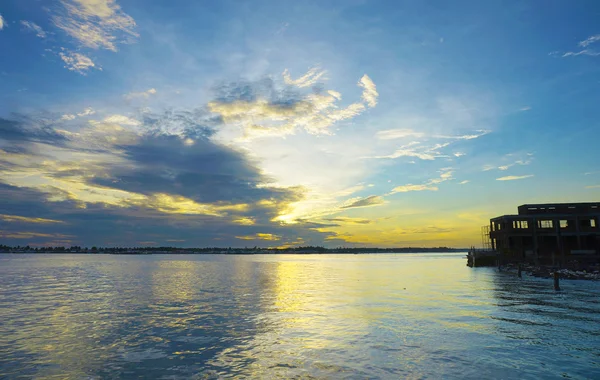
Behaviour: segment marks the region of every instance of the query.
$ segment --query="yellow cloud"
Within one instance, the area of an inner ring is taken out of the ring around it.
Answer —
[[[35,232],[12,232],[0,231],[0,237],[4,238],[21,239],[28,239],[42,237],[51,238],[66,239],[71,237],[70,235],[58,234],[39,233]]]
[[[21,216],[13,215],[0,214],[0,220],[2,220],[8,222],[12,222],[35,223],[43,224],[58,223],[64,223],[64,222],[57,220],[41,218],[31,217],[25,217]]]
[[[268,233],[257,233],[253,235],[240,236],[236,236],[237,239],[244,240],[257,240],[276,241],[281,239],[281,237],[280,236]]]

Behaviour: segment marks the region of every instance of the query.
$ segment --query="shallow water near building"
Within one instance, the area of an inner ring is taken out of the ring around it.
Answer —
[[[493,268],[468,268],[463,254],[287,255],[159,255],[137,256],[97,255],[0,255],[0,378],[218,378],[223,377],[294,378],[600,378],[600,282],[566,280],[561,282],[562,291],[554,292],[551,280],[526,277],[520,280],[514,273],[499,273]]]

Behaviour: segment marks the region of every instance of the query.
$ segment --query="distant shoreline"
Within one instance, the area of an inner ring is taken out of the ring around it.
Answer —
[[[410,247],[412,248],[347,248],[327,249],[323,248],[315,249],[300,249],[296,248],[284,249],[253,249],[233,248],[229,249],[199,248],[190,248],[184,249],[170,248],[143,248],[123,249],[81,250],[52,250],[48,249],[35,251],[36,250],[15,249],[0,251],[0,254],[67,254],[96,255],[100,254],[123,255],[180,254],[189,255],[217,254],[224,255],[243,255],[288,254],[309,255],[320,254],[379,254],[386,253],[391,254],[414,253],[455,253],[466,252],[468,248],[449,248],[445,247],[435,248]]]

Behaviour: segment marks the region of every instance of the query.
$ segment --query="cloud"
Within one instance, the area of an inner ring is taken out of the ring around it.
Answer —
[[[407,137],[422,138],[426,140],[425,142],[413,141],[403,145],[390,154],[378,156],[364,157],[362,158],[379,159],[394,159],[402,157],[414,157],[423,160],[434,160],[438,158],[448,158],[452,156],[442,153],[441,150],[452,144],[462,140],[470,140],[478,138],[490,132],[486,130],[477,130],[476,133],[461,135],[444,135],[434,134],[430,135],[410,129],[403,128],[401,129],[394,129],[381,131],[375,134],[377,138],[383,140],[401,139]],[[451,155],[457,157],[461,157],[465,153],[457,152]],[[446,140],[445,142],[428,142],[427,140],[441,141]]]
[[[4,28],[5,24],[5,22],[3,17],[0,13],[0,30],[2,30]]]
[[[314,91],[309,93],[278,88],[277,84],[271,78],[255,82],[228,83],[220,86],[215,100],[208,103],[208,110],[219,117],[225,125],[242,129],[242,139],[249,140],[261,137],[283,137],[295,134],[299,129],[315,135],[331,135],[330,127],[336,123],[354,118],[362,113],[365,109],[365,105],[361,103],[353,103],[344,108],[340,108],[337,104],[341,98],[340,93],[333,91]],[[284,81],[294,83],[296,87],[302,88],[313,82],[318,75],[310,71],[305,76],[291,82],[284,76]]]
[[[69,235],[59,234],[53,234],[33,232],[14,232],[0,231],[0,237],[7,239],[28,239],[41,237],[45,238],[62,239],[67,239],[73,237]]]
[[[599,41],[600,41],[600,34],[596,34],[598,35],[593,35],[584,40],[579,42],[578,45],[584,49],[576,52],[567,52],[562,55],[563,58],[573,56],[587,55],[590,56],[600,56],[600,51],[589,48],[589,46]]]
[[[90,107],[86,107],[82,112],[77,114],[77,116],[82,117],[91,115],[95,114],[96,111],[92,108]]]
[[[589,186],[585,186],[586,189],[591,189],[600,188],[600,185],[593,185]]]
[[[47,37],[47,33],[38,25],[33,22],[28,21],[24,20],[19,21],[23,27],[27,30],[31,32],[36,33],[36,36],[40,38],[45,38]]]
[[[121,10],[115,0],[61,0],[63,7],[62,14],[53,16],[53,23],[70,36],[78,41],[81,46],[93,49],[105,49],[117,52],[117,44],[130,43],[134,42],[139,36],[135,30],[136,24],[133,18]]]
[[[360,80],[358,84],[363,90],[362,99],[366,102],[368,106],[372,108],[376,106],[379,94],[376,89],[376,86],[370,78],[365,74]]]
[[[273,235],[275,234],[265,233],[257,233],[253,235],[240,236],[236,236],[236,239],[245,240],[258,240],[273,241],[277,241],[281,239],[281,236]]]
[[[60,119],[62,121],[71,121],[77,118],[78,117],[83,117],[92,115],[96,113],[96,112],[93,108],[89,107],[86,107],[82,112],[75,114],[63,114]]]
[[[22,116],[12,120],[0,118],[0,141],[5,140],[13,146],[20,145],[24,143],[44,143],[56,145],[60,145],[67,142],[67,138],[52,128],[44,119],[38,120]]]
[[[368,207],[381,205],[385,203],[385,202],[382,196],[372,195],[365,198],[353,198],[347,201],[346,201],[344,205],[340,206],[341,209],[357,208],[364,207]]]
[[[384,140],[397,139],[409,137],[415,137],[417,138],[425,136],[425,134],[421,132],[417,132],[411,129],[401,128],[403,129],[395,129],[379,131],[376,134],[376,138]]]
[[[108,116],[102,121],[105,123],[111,123],[123,125],[128,126],[137,126],[141,125],[141,122],[139,121],[123,115],[115,114],[113,115]],[[96,123],[98,122],[93,122]]]
[[[530,165],[533,160],[533,153],[527,153],[525,154],[521,154],[522,158],[507,164],[501,165],[496,167],[495,165],[486,165],[483,167],[483,171],[488,171],[496,169],[501,171],[505,171],[517,165],[522,166]],[[501,159],[505,161],[509,159],[514,159],[513,157],[518,153],[511,153],[506,155]]]
[[[459,183],[461,185],[466,184],[470,182],[470,180],[464,180]]]
[[[535,176],[533,175],[525,175],[521,176],[508,176],[502,177],[495,179],[498,181],[507,181],[524,179],[529,178]]]
[[[394,187],[389,194],[402,193],[406,192],[419,191],[438,191],[439,189],[436,185],[453,179],[453,172],[452,168],[442,168],[439,172],[440,174],[438,178],[434,178],[430,179],[424,183],[416,185],[414,184],[410,184]]]
[[[396,187],[392,189],[392,193],[406,192],[417,191],[422,191],[426,190],[433,191],[437,191],[438,187],[425,184],[418,185],[408,184],[409,185],[404,185]]]
[[[414,157],[418,158],[422,160],[434,160],[440,157],[445,157],[439,151],[439,149],[449,145],[451,143],[438,144],[431,146],[427,146],[416,141],[404,145],[397,149],[396,151],[389,155],[382,156],[364,157],[369,158],[379,159],[384,158],[393,159],[401,157]]]
[[[138,98],[148,99],[150,96],[155,95],[158,91],[154,88],[149,89],[149,90],[141,92],[133,92],[123,95],[124,98],[128,100],[132,100]]]
[[[66,53],[60,52],[59,54],[61,58],[65,63],[65,67],[69,70],[77,72],[85,76],[89,70],[89,69],[93,68],[98,70],[102,70],[102,68],[98,66],[88,57],[82,54],[68,51]]]
[[[532,107],[530,106],[525,106],[519,109],[521,111],[528,111],[532,109]]]
[[[64,223],[64,222],[57,220],[49,219],[34,217],[28,217],[13,215],[0,214],[0,220],[2,220],[6,222],[35,223],[43,223],[41,224],[50,223]]]
[[[288,69],[285,69],[282,75],[285,83],[289,85],[298,87],[303,88],[312,86],[318,83],[321,78],[326,74],[326,71],[316,68],[312,68],[305,74],[296,80],[292,79]]]
[[[599,34],[588,37],[587,39],[580,42],[579,41],[579,46],[583,47],[587,47],[589,45],[596,42],[600,41],[600,34]]]
[[[339,217],[328,218],[324,218],[323,220],[331,222],[336,222],[344,224],[370,224],[372,221],[368,219],[338,216]]]

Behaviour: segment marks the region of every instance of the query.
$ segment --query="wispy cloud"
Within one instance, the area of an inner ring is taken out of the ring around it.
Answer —
[[[409,137],[415,137],[417,138],[425,136],[425,134],[421,132],[413,131],[415,130],[404,128],[399,129],[394,129],[379,131],[376,134],[376,138],[384,140],[399,139]]]
[[[600,188],[600,185],[592,185],[588,186],[585,186],[586,189],[591,189]]]
[[[156,94],[157,92],[158,91],[154,88],[148,89],[150,90],[139,92],[133,92],[123,95],[124,98],[128,100],[132,100],[138,98],[147,99],[151,96]]]
[[[47,238],[64,239],[72,237],[73,236],[61,234],[40,233],[36,232],[16,232],[0,231],[0,237],[10,239],[24,239],[39,238],[39,237],[43,238]]]
[[[381,205],[385,203],[385,202],[382,196],[372,195],[365,198],[353,198],[345,202],[346,203],[339,208],[343,209],[356,208],[364,207],[368,207]]]
[[[532,109],[532,107],[530,106],[525,106],[519,109],[521,111],[528,111]]]
[[[96,111],[91,107],[86,107],[82,112],[75,114],[65,114],[61,116],[61,120],[64,121],[70,121],[75,119],[78,117],[83,117],[92,115],[96,113]]]
[[[281,236],[276,235],[269,233],[257,233],[253,235],[237,236],[236,237],[237,239],[244,240],[258,240],[273,241],[277,241],[281,239]]]
[[[504,161],[513,160],[515,156],[521,156],[521,158],[512,162],[507,163],[503,165],[498,166],[492,165],[484,165],[481,171],[488,171],[498,169],[496,170],[505,171],[515,166],[525,166],[531,164],[534,158],[534,153],[528,153],[524,154],[520,153],[511,153],[506,155],[500,160]]]
[[[377,104],[379,94],[376,89],[376,86],[370,78],[370,77],[365,74],[360,80],[358,84],[363,90],[362,99],[366,102],[368,106],[372,108],[376,106]]]
[[[296,79],[292,79],[288,69],[285,69],[282,75],[285,83],[294,86],[302,88],[312,86],[318,83],[323,78],[327,71],[321,70],[318,68],[311,68],[307,73],[300,77]]]
[[[589,45],[596,42],[600,41],[600,34],[599,34],[588,37],[587,39],[580,42],[579,41],[579,46],[583,47],[587,47]]]
[[[563,59],[565,57],[585,55],[592,56],[600,56],[600,51],[590,48],[590,45],[594,44],[600,40],[600,34],[596,34],[598,35],[593,35],[584,40],[580,41],[578,44],[578,46],[584,49],[577,51],[573,51],[567,52],[562,55]]]
[[[495,179],[498,181],[504,181],[519,180],[533,177],[535,175],[524,175],[522,176],[508,176],[502,177]]]
[[[102,70],[102,68],[96,65],[92,60],[92,59],[82,54],[68,51],[64,52],[60,52],[59,54],[61,58],[64,62],[65,66],[68,70],[77,72],[82,75],[86,75],[89,70],[92,69]]]
[[[464,180],[459,183],[461,185],[466,184],[470,182],[470,180]]]
[[[56,26],[78,41],[81,46],[93,49],[105,49],[113,51],[117,51],[117,44],[122,43],[130,43],[136,40],[139,36],[135,30],[136,24],[133,18],[121,10],[120,6],[113,0],[61,0],[64,10],[62,14],[53,16],[53,21]]]
[[[5,22],[3,17],[0,13],[0,30],[2,30],[4,28],[5,24]]]
[[[44,224],[59,223],[63,223],[62,221],[35,217],[28,217],[13,215],[0,214],[0,220],[7,222],[12,222],[31,223]]]
[[[436,134],[427,136],[425,133],[415,131],[411,129],[401,128],[403,129],[394,129],[381,131],[376,133],[376,137],[381,140],[386,140],[401,139],[409,137],[420,138],[427,140],[441,141],[446,140],[445,142],[430,142],[412,141],[400,147],[391,154],[379,156],[365,157],[363,158],[384,159],[393,159],[401,157],[414,157],[423,160],[434,160],[438,158],[451,157],[450,154],[444,154],[440,150],[458,141],[465,140],[472,140],[480,137],[490,132],[486,130],[479,130],[474,133],[462,135],[442,135]],[[455,152],[452,155],[458,158],[466,154],[462,152]]]
[[[24,20],[19,21],[23,27],[27,30],[36,34],[37,37],[41,38],[45,38],[47,37],[47,33],[38,25],[33,22]]]
[[[370,224],[372,221],[368,219],[360,218],[349,217],[337,216],[339,217],[326,218],[322,219],[325,221],[334,222],[345,224]]]
[[[409,192],[418,191],[438,191],[439,189],[437,185],[439,184],[453,179],[453,172],[452,168],[442,168],[439,172],[440,174],[438,178],[433,178],[429,180],[422,184],[410,184],[398,186],[392,189],[389,194]]]
[[[409,185],[404,185],[396,187],[392,189],[392,193],[408,192],[417,191],[423,191],[427,190],[432,191],[436,191],[440,189],[436,186],[435,186],[428,184],[422,184],[418,185],[408,184]]]

